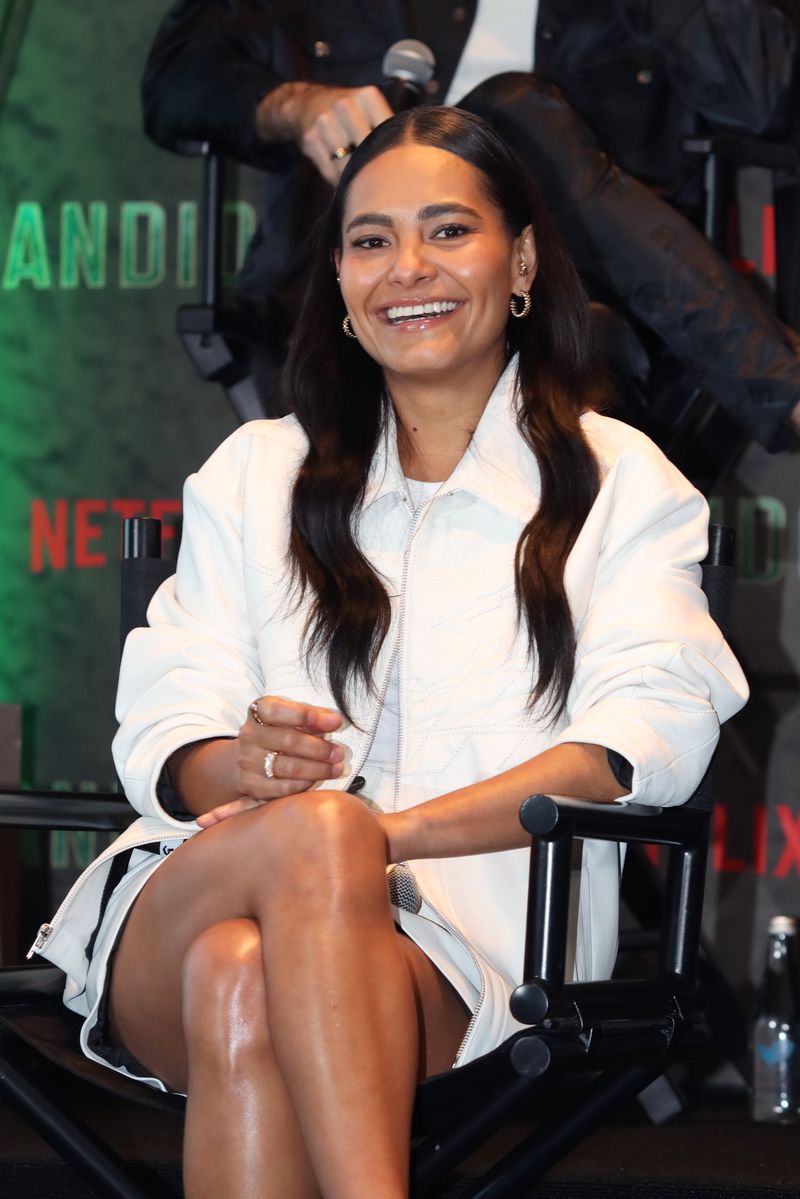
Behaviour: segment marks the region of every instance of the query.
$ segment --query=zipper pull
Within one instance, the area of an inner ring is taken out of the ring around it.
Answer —
[[[26,955],[26,960],[30,960],[35,953],[40,953],[53,930],[53,926],[48,923],[43,923],[40,927],[36,939]]]

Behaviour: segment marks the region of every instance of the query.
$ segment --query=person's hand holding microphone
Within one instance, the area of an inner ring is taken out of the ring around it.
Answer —
[[[256,111],[256,131],[262,141],[295,142],[305,156],[312,161],[323,178],[334,186],[345,167],[350,152],[376,127],[396,112],[419,102],[425,85],[431,78],[435,67],[432,51],[422,43],[412,39],[406,39],[393,45],[385,55],[382,68],[386,83],[383,91],[374,85],[363,87],[336,87],[300,81],[281,84],[265,96]]]

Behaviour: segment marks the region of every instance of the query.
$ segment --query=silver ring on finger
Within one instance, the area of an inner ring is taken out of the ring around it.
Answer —
[[[273,779],[275,777],[274,770],[275,761],[278,755],[276,751],[268,751],[264,757],[263,767],[265,776],[269,779]]]

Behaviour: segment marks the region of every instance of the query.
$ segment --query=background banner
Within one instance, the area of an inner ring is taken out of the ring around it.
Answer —
[[[118,562],[121,518],[137,512],[163,516],[168,539],[178,522],[182,481],[237,424],[219,387],[198,380],[174,333],[175,309],[195,297],[201,163],[171,156],[148,144],[141,131],[139,81],[147,48],[167,5],[164,0],[139,0],[136,9],[81,0],[64,5],[8,1],[0,6],[0,306],[0,514],[0,702],[24,705],[24,775],[27,785],[106,790],[115,784],[110,752],[118,642]],[[800,910],[800,760],[798,527],[800,523],[800,480],[795,456],[772,457],[753,447],[713,501],[714,516],[739,526],[739,573],[733,641],[751,680],[754,699],[725,732],[707,930],[719,960],[732,980],[743,986],[759,967],[768,915]],[[234,269],[252,229],[259,181],[252,172],[233,169],[226,255]],[[755,181],[741,266],[766,278],[775,270],[768,200]],[[73,872],[95,853],[93,836],[53,837],[47,854],[55,872]]]

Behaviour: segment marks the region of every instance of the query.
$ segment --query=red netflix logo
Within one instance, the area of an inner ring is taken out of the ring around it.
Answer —
[[[773,806],[757,805],[752,809],[750,836],[746,841],[749,851],[745,856],[733,851],[731,844],[731,814],[727,803],[717,803],[714,810],[711,847],[711,865],[716,872],[724,874],[740,874],[750,870],[759,876],[768,875],[775,879],[783,879],[792,874],[800,875],[800,810],[794,812],[787,804],[777,803]],[[775,821],[781,841],[768,854],[768,818]],[[646,852],[655,865],[660,862],[660,846],[647,846]],[[747,811],[733,815],[733,820],[738,823],[747,821]]]
[[[32,573],[40,573],[46,569],[61,571],[70,567],[79,569],[103,567],[119,558],[119,531],[121,522],[129,516],[146,515],[162,520],[162,538],[165,543],[175,538],[176,519],[181,511],[181,501],[173,499],[144,500],[140,499],[58,499],[49,503],[42,499],[33,499],[31,505],[29,565]]]

